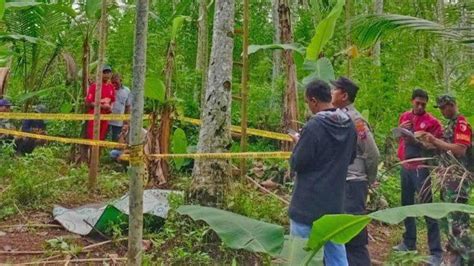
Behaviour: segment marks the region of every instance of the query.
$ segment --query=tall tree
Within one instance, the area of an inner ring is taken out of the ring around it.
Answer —
[[[283,52],[283,56],[285,63],[286,87],[284,95],[283,122],[283,127],[286,132],[290,129],[297,130],[297,116],[298,112],[297,105],[297,82],[296,67],[293,56],[293,51],[289,49],[285,49]],[[293,43],[293,39],[289,1],[290,0],[278,0],[278,13],[280,28],[280,38],[282,43],[287,44]],[[292,147],[292,143],[286,142],[282,146],[282,150],[290,150]]]
[[[381,58],[380,60],[381,47],[380,40],[378,40],[375,44],[373,49],[373,53],[374,63],[376,66],[381,66]],[[378,15],[382,15],[383,13],[383,4],[384,6],[383,0],[374,0],[374,13]]]
[[[230,130],[231,120],[232,72],[233,60],[232,55],[234,43],[233,37],[235,8],[233,0],[219,0],[215,2],[215,10],[212,43],[211,57],[204,104],[202,110],[202,123],[199,134],[199,138],[197,149],[198,153],[207,152],[221,152],[228,151],[231,145],[231,139]],[[195,162],[193,173],[193,181],[191,189],[191,197],[202,204],[209,205],[218,205],[222,204],[224,193],[230,178],[231,172],[230,164],[228,160],[211,159],[200,159]]]
[[[281,74],[281,70],[282,68],[281,63],[282,53],[280,49],[275,49],[273,52],[273,57],[272,80],[272,93],[275,93],[276,89],[276,82],[278,78]],[[272,0],[272,19],[274,30],[274,34],[273,43],[279,43],[281,42],[280,38],[281,33],[280,29],[279,14],[278,10],[279,8],[279,0]]]
[[[247,137],[248,115],[248,94],[249,86],[248,88],[249,70],[249,58],[248,54],[249,38],[249,0],[244,0],[243,3],[243,62],[241,84],[241,143],[241,152],[247,152]],[[241,173],[241,177],[244,177],[246,174],[246,160],[242,158],[240,167]]]
[[[448,54],[447,45],[445,41],[441,41],[440,44],[440,50],[441,50],[439,54],[441,63],[442,73],[443,82],[443,86],[446,91],[449,91],[450,89],[449,75],[450,71],[449,61]],[[438,23],[441,25],[445,26],[445,20],[444,15],[445,17],[444,4],[444,0],[438,0],[437,3],[437,15]]]
[[[351,28],[351,22],[350,22],[352,15],[352,0],[346,0],[345,6],[345,10],[346,30],[346,48],[349,49],[349,48],[352,50]],[[350,77],[352,73],[352,53],[350,53],[347,57],[347,66],[346,75]]]
[[[196,62],[196,68],[197,72],[201,74],[201,83],[198,90],[196,96],[199,95],[199,97],[195,97],[195,100],[200,102],[201,107],[203,102],[207,80],[207,72],[209,60],[208,55],[209,55],[208,48],[208,21],[207,0],[199,0],[199,8],[198,31],[198,42]],[[198,92],[201,92],[200,95]]]
[[[105,52],[106,41],[107,21],[107,0],[102,0],[101,9],[101,14],[99,32],[99,39],[98,62],[96,74],[96,86],[94,108],[93,136],[93,140],[99,140],[100,130],[100,104],[103,84],[102,79],[102,65],[104,64]],[[94,190],[96,186],[98,172],[99,162],[99,146],[92,146],[91,152],[89,172],[89,187]]]
[[[144,89],[146,66],[147,35],[148,29],[148,10],[149,0],[137,0],[136,11],[135,40],[134,46],[132,96],[133,100],[131,114],[130,143],[131,147],[130,154],[130,166],[129,175],[130,179],[129,226],[128,259],[128,265],[141,265],[142,249],[143,213],[143,182],[145,175],[143,157],[143,134],[142,129],[143,125]]]

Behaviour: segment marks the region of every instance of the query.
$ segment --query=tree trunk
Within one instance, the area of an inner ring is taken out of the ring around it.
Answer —
[[[249,0],[244,0],[243,3],[243,61],[241,88],[241,148],[241,152],[247,152],[247,137],[248,115],[248,97],[249,61],[248,53],[249,39]],[[247,172],[246,160],[242,158],[240,167],[241,173],[241,178],[244,178]]]
[[[381,44],[379,39],[375,44],[373,49],[373,53],[374,63],[376,66],[381,66],[381,61],[380,57],[381,49]],[[383,13],[383,4],[384,6],[383,0],[375,0],[374,3],[374,13],[378,15],[382,15]]]
[[[99,140],[100,130],[100,103],[102,91],[102,70],[101,68],[104,62],[106,41],[107,11],[107,0],[102,0],[102,4],[100,24],[99,33],[99,39],[98,62],[96,76],[96,86],[94,108],[93,138],[95,140]],[[99,146],[93,146],[92,147],[89,171],[89,185],[90,189],[94,190],[96,186],[99,167]]]
[[[198,152],[223,152],[228,151],[231,146],[231,136],[230,131],[231,119],[232,73],[233,61],[232,54],[233,50],[234,14],[234,0],[218,0],[215,4],[215,10],[211,56],[208,80],[205,97],[205,103],[202,109],[202,124],[200,129],[199,138],[197,149]],[[228,160],[210,159],[201,159],[195,161],[195,165],[193,171],[193,181],[190,196],[201,204],[213,206],[219,206],[223,204],[224,194],[230,179],[231,173],[231,168]]]
[[[274,50],[273,51],[273,57],[272,80],[272,96],[274,95],[277,90],[276,85],[277,87],[277,81],[281,73],[282,68],[281,64],[282,52],[280,49],[276,49]],[[278,9],[279,5],[279,1],[277,0],[272,0],[272,18],[274,29],[274,34],[273,43],[279,43],[281,42],[280,38],[281,32],[280,30],[279,15]],[[272,106],[274,102],[275,101],[271,101]]]
[[[146,55],[147,43],[148,21],[148,0],[137,0],[136,10],[135,40],[134,47],[133,70],[133,81],[132,86],[133,100],[131,113],[130,142],[130,166],[129,175],[130,179],[129,218],[129,222],[128,265],[141,265],[142,252],[143,214],[143,181],[144,177],[143,138],[142,134],[143,122],[142,118],[144,105],[144,88],[146,68]]]
[[[345,7],[345,12],[346,32],[346,47],[349,48],[352,46],[350,21],[351,17],[352,5],[352,1],[350,0],[346,0]],[[347,66],[346,75],[351,78],[352,70],[352,54],[348,54],[350,55],[347,55]]]
[[[161,120],[159,133],[160,147],[162,154],[169,154],[170,137],[172,124],[171,115],[173,111],[173,107],[170,102],[172,95],[172,80],[174,63],[174,59],[175,41],[171,39],[168,49],[166,60],[167,60],[165,68],[165,101],[167,101],[161,112]],[[169,166],[167,160],[161,160],[160,162],[163,175],[165,179],[169,179]]]
[[[297,130],[297,118],[298,114],[297,103],[297,82],[296,67],[294,62],[292,50],[283,50],[283,57],[285,62],[286,82],[286,87],[284,95],[283,124],[283,128],[285,132],[290,129]],[[281,35],[280,36],[281,42],[286,44],[293,43],[293,39],[291,25],[290,6],[289,8],[288,0],[278,0],[278,10]],[[289,142],[284,142],[282,145],[282,149],[286,151],[293,149],[293,143]]]
[[[450,91],[449,73],[450,71],[449,61],[447,47],[445,38],[442,38],[440,45],[441,53],[438,54],[441,56],[441,63],[443,82],[444,89],[446,92]],[[437,3],[437,16],[439,24],[444,25],[445,21],[444,16],[444,0],[438,0]]]
[[[201,83],[198,90],[195,91],[195,101],[200,103],[201,108],[204,99],[205,91],[207,80],[207,72],[209,59],[208,44],[208,19],[207,4],[207,0],[199,0],[199,9],[198,32],[198,44],[196,62],[196,71],[200,74],[201,78]]]

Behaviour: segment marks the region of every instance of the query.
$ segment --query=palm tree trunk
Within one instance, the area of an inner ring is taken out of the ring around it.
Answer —
[[[381,61],[380,57],[381,51],[381,44],[379,39],[375,44],[373,49],[373,53],[374,63],[376,66],[381,66]],[[374,13],[378,15],[384,14],[383,13],[383,4],[384,6],[383,0],[375,0],[374,3]]]
[[[445,39],[443,38],[440,44],[441,53],[440,54],[441,58],[442,75],[443,79],[443,83],[445,91],[449,91],[450,89],[449,75],[450,71],[449,61],[447,47]],[[437,16],[439,24],[443,25],[445,24],[444,13],[444,0],[438,0],[437,3]]]
[[[107,0],[102,0],[101,18],[100,22],[99,35],[99,40],[98,61],[96,79],[96,86],[94,106],[93,138],[95,140],[99,140],[100,130],[100,104],[102,89],[102,66],[104,62],[106,41],[107,11]],[[99,146],[92,146],[91,153],[91,157],[89,171],[89,185],[90,189],[94,190],[96,186],[99,167]]]
[[[294,62],[292,50],[283,50],[283,57],[285,62],[286,82],[286,87],[283,101],[284,105],[283,114],[283,128],[286,132],[290,129],[297,130],[297,118],[298,114],[297,93],[297,82],[296,67]],[[293,38],[291,24],[291,18],[288,0],[278,0],[279,21],[281,33],[280,37],[282,43],[293,43]],[[284,142],[282,145],[282,149],[287,151],[292,149],[293,144],[289,142]]]
[[[351,31],[351,26],[350,22],[352,9],[352,1],[350,0],[346,0],[345,9],[346,30],[346,48],[350,48],[352,46]],[[346,74],[349,78],[350,77],[352,73],[352,54],[351,54],[347,56],[347,67]]]
[[[133,81],[132,86],[133,100],[131,114],[130,143],[131,147],[130,154],[130,166],[129,175],[130,179],[129,222],[128,265],[141,265],[142,251],[143,215],[143,181],[145,173],[143,159],[143,134],[142,129],[143,125],[144,87],[146,68],[146,55],[147,43],[148,21],[148,0],[137,0],[136,11],[135,37],[133,67]]]
[[[221,152],[228,151],[231,145],[231,136],[230,132],[231,118],[232,74],[233,60],[232,55],[234,43],[233,37],[235,8],[233,0],[220,0],[215,2],[215,10],[212,45],[208,81],[206,89],[205,100],[202,110],[202,121],[197,148],[197,152]],[[197,200],[200,204],[214,206],[219,206],[223,204],[224,194],[230,179],[231,173],[231,168],[228,160],[210,159],[200,159],[195,161],[195,165],[193,171],[193,180],[190,195],[192,199]]]

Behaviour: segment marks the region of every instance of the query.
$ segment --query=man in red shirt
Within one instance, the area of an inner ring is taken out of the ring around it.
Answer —
[[[458,160],[466,166],[468,165],[467,151],[471,146],[472,131],[471,127],[464,116],[459,113],[456,103],[456,99],[450,95],[441,95],[437,100],[437,106],[441,111],[442,115],[447,119],[447,123],[445,127],[443,139],[436,138],[430,134],[425,134],[425,139],[436,147],[441,152],[440,156],[447,156],[446,152],[450,151]],[[470,226],[470,218],[469,214],[458,212],[454,212],[449,214],[447,218],[448,224],[448,244],[446,249],[452,253],[450,257],[449,265],[472,265],[474,262],[474,254],[472,251],[473,244],[471,239]],[[442,198],[445,202],[466,204],[469,200],[470,182],[467,180],[464,181],[456,175],[452,175],[448,172],[444,173],[448,178],[443,182],[442,193]],[[446,168],[450,166],[450,161],[448,156],[447,160],[441,160]]]
[[[101,108],[100,113],[103,114],[110,114],[112,104],[115,100],[115,90],[113,85],[109,82],[112,75],[112,70],[110,66],[106,65],[102,69],[102,84],[100,108]],[[86,106],[88,109],[87,114],[94,114],[94,108],[96,87],[96,83],[94,83],[89,87],[87,95],[85,99]],[[105,140],[106,135],[108,130],[108,121],[104,120],[100,120],[100,140]],[[89,120],[87,123],[86,134],[87,139],[93,139],[93,120]]]
[[[428,169],[422,166],[423,162],[402,163],[401,176],[401,200],[402,206],[412,205],[415,204],[415,193],[418,192],[418,203],[428,203],[432,202],[431,182]],[[412,96],[412,110],[406,112],[402,114],[399,120],[399,127],[409,130],[413,133],[418,132],[428,132],[436,138],[441,138],[443,133],[441,124],[434,116],[426,112],[425,109],[429,98],[427,92],[421,89],[414,89]],[[431,254],[430,261],[430,265],[438,265],[441,263],[442,251],[440,240],[439,226],[436,220],[425,216],[428,232],[428,242]],[[399,140],[398,156],[401,161],[423,157],[422,154],[423,147],[419,144],[408,138],[401,137]],[[395,250],[400,251],[416,250],[416,220],[412,217],[404,220],[405,230],[402,243],[394,247]]]

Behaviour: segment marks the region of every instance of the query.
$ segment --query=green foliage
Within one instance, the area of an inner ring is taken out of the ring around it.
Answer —
[[[429,261],[429,256],[419,254],[417,251],[410,251],[406,252],[393,252],[389,258],[388,263],[390,265],[414,265],[412,266],[428,263]]]
[[[314,266],[318,265],[324,265],[323,260],[323,251],[318,252],[314,255],[306,249],[307,239],[298,238],[298,237],[285,236],[285,240],[283,248],[281,252],[277,257],[283,261],[282,265],[291,265],[289,266],[298,265],[303,265],[309,261],[309,264]]]
[[[448,30],[445,26],[428,20],[415,17],[393,14],[385,14],[383,15],[373,15],[361,16],[355,20],[353,31],[357,44],[363,47],[366,47],[372,45],[383,35],[389,34],[397,31],[404,30],[419,31],[431,33],[442,37],[446,37],[459,40],[461,37],[457,32]]]
[[[430,217],[434,219],[439,219],[445,217],[448,213],[453,212],[461,212],[473,214],[474,212],[474,206],[464,204],[450,203],[427,203],[425,204],[419,204],[388,209],[375,212],[368,215],[370,218],[378,220],[386,223],[395,224],[399,223],[408,217],[420,217],[425,216]]]
[[[284,229],[280,226],[251,219],[247,217],[214,208],[199,206],[185,205],[178,208],[177,212],[183,215],[187,215],[196,220],[202,220],[211,226],[225,244],[231,248],[238,249],[243,249],[255,252],[262,252],[274,255],[279,253],[283,245]]]
[[[171,36],[171,40],[173,40],[173,42],[176,38],[178,33],[182,27],[184,22],[187,21],[191,21],[191,18],[188,16],[184,16],[180,15],[173,19],[172,25]]]
[[[304,49],[300,44],[296,43],[292,44],[278,44],[258,45],[249,45],[248,48],[248,54],[250,55],[260,50],[270,49],[272,50],[276,49],[291,50],[295,51],[301,54],[304,54]]]
[[[165,98],[165,86],[162,80],[157,77],[147,77],[146,81],[145,82],[145,96],[150,99],[159,101],[160,102],[164,102]]]
[[[171,144],[171,149],[172,153],[177,154],[183,154],[187,153],[188,144],[187,141],[186,135],[183,129],[179,128],[176,128],[174,132],[172,137]],[[184,165],[186,161],[184,158],[176,158],[178,159],[173,159],[173,161],[175,165],[178,170],[182,168]]]
[[[308,242],[307,247],[312,250],[314,255],[329,241],[340,244],[344,244],[348,242],[362,230],[370,221],[369,217],[362,215],[354,216],[356,215],[343,214],[338,215],[326,215],[315,221],[314,221]]]
[[[328,58],[324,57],[317,60],[318,61],[313,61],[309,60],[304,62],[303,68],[307,71],[311,71],[311,74],[303,79],[303,84],[307,84],[316,79],[320,79],[325,81],[328,82],[334,80],[335,80],[335,76],[333,67],[331,63]]]
[[[101,7],[102,1],[100,0],[86,0],[85,3],[85,11],[86,15],[90,20],[99,19],[100,17]]]
[[[314,36],[312,37],[311,41],[306,50],[306,59],[311,60],[317,60],[319,55],[323,48],[328,42],[331,38],[333,36],[336,23],[339,17],[342,12],[345,2],[345,0],[338,0],[336,4],[328,16],[318,23],[316,27]]]
[[[80,254],[82,250],[82,247],[75,244],[69,239],[66,239],[62,237],[58,237],[56,238],[50,239],[46,241],[45,246],[46,244],[46,250],[47,250],[49,254],[53,254],[57,253],[66,254],[72,256],[76,256]]]

